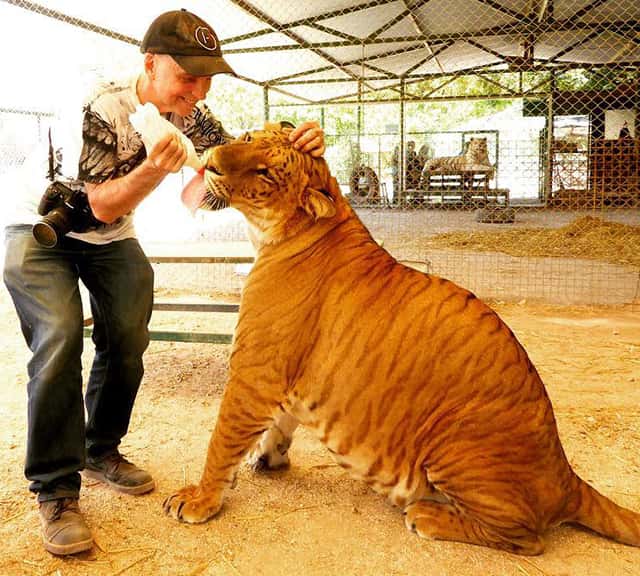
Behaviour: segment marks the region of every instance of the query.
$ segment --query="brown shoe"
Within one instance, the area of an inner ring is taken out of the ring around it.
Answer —
[[[73,554],[91,549],[93,545],[93,539],[90,531],[80,511],[78,500],[73,498],[62,498],[39,503],[39,508],[44,546],[47,551],[56,555],[64,555]]]
[[[152,490],[155,488],[155,482],[149,473],[133,464],[127,460],[116,450],[96,459],[87,459],[83,473],[86,477],[106,483],[112,488],[120,492],[133,495],[143,494]]]

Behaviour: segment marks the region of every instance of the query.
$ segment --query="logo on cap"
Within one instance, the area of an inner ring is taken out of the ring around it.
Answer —
[[[195,39],[198,44],[207,50],[211,51],[216,50],[217,46],[217,41],[215,36],[209,28],[202,26],[200,26],[195,30],[194,35]]]

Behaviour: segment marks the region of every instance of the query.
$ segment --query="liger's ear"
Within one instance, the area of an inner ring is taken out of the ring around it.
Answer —
[[[317,220],[321,218],[329,218],[335,215],[336,211],[335,206],[331,198],[326,195],[322,192],[312,188],[308,187],[304,190],[302,206],[305,211]]]
[[[264,131],[281,131],[288,132],[295,129],[295,125],[289,121],[283,120],[284,121],[272,122],[265,122],[264,127]]]

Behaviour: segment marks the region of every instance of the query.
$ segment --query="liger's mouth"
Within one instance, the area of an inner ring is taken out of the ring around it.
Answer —
[[[210,166],[206,167],[204,175],[207,190],[200,207],[209,210],[219,210],[228,207],[230,204],[229,195],[223,183],[218,180],[222,174]]]
[[[222,176],[223,174],[214,166],[216,165],[209,165],[207,166],[206,167],[206,171],[211,172],[217,176]]]

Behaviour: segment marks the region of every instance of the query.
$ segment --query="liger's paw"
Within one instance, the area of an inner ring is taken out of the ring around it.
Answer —
[[[275,453],[261,453],[257,450],[252,453],[248,459],[248,462],[251,468],[256,472],[264,472],[284,469],[289,468],[290,464],[289,458],[287,453],[281,454],[277,452]]]
[[[201,523],[207,521],[218,513],[221,507],[221,500],[219,496],[210,494],[203,492],[199,486],[192,485],[183,488],[166,499],[163,504],[164,513],[182,522],[193,523]]]

